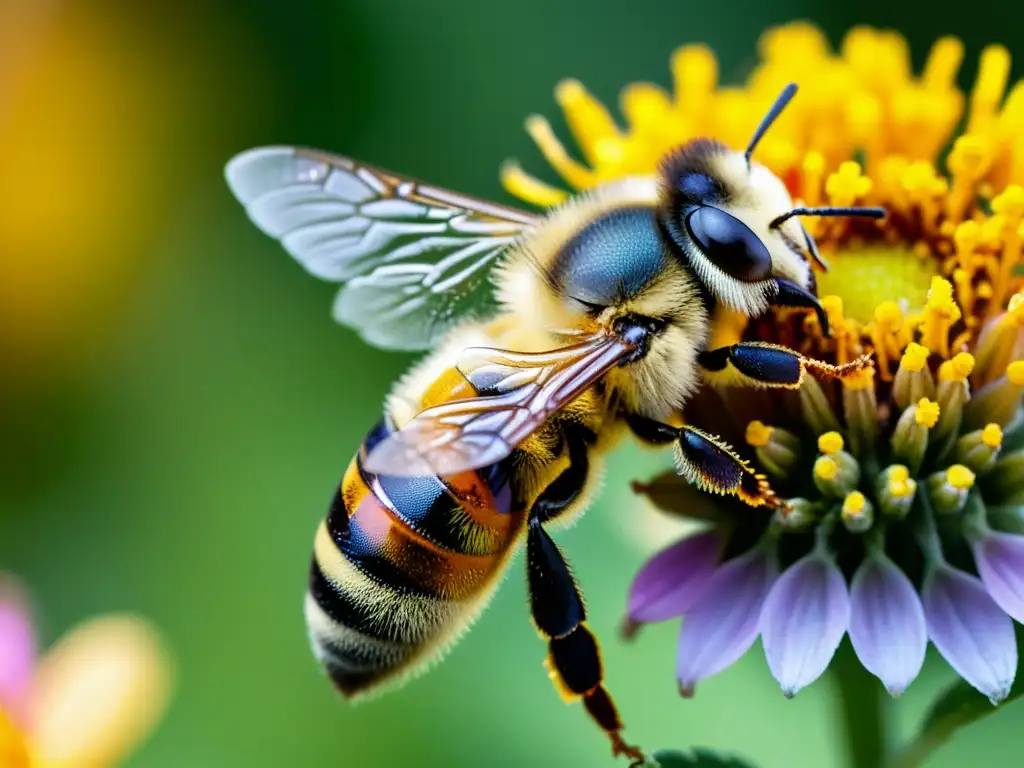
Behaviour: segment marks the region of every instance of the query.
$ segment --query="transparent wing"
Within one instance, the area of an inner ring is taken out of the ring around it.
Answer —
[[[511,352],[482,348],[471,348],[464,352],[458,367],[476,388],[494,394],[444,403],[424,410],[376,446],[364,463],[366,470],[380,474],[405,476],[450,475],[492,464],[506,457],[554,413],[579,396],[635,348],[618,337],[601,333],[586,338],[577,344],[550,352],[536,354]]]
[[[486,299],[487,292],[479,289],[497,255],[539,220],[535,215],[443,190],[335,155],[291,147],[269,147],[250,150],[231,159],[225,171],[229,186],[260,230],[280,241],[288,252],[313,275],[328,281],[345,283],[334,304],[334,318],[358,331],[373,345],[392,349],[422,349],[430,346],[456,318],[472,311],[475,303]]]

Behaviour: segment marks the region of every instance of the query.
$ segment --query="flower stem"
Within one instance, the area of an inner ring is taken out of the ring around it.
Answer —
[[[830,668],[836,681],[843,729],[845,736],[848,768],[876,768],[884,764],[887,751],[887,740],[883,690],[879,682],[862,667],[848,639],[840,646]]]

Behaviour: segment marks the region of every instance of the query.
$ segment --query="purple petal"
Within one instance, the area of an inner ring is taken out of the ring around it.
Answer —
[[[919,598],[909,578],[885,554],[877,553],[866,558],[854,576],[850,591],[849,634],[854,648],[864,667],[881,680],[890,694],[894,696],[902,694],[919,673],[923,665],[927,643],[927,635],[924,612]]]
[[[980,577],[989,594],[999,606],[1004,611],[1018,621],[1024,623],[1024,536],[997,532],[992,532],[982,538],[972,542],[973,549]]]
[[[994,601],[979,579],[946,565],[941,565],[934,568],[925,581],[922,597],[929,636],[942,655],[960,676],[996,703],[1007,696],[1014,679],[1017,665],[1017,651],[1012,621]]]
[[[846,631],[850,609],[849,596],[843,575],[831,558],[812,553],[791,566],[775,583],[766,600],[760,616],[760,629],[768,665],[786,696],[790,697],[815,680],[825,671]]]
[[[774,552],[759,547],[721,565],[714,573],[697,603],[684,619],[677,650],[677,675],[683,693],[688,696],[697,682],[718,673],[738,660],[752,645],[758,634],[758,619],[763,601],[778,573]]]
[[[11,581],[0,577],[0,708],[16,713],[24,709],[24,699],[32,674],[36,656],[36,642],[27,602],[20,588]]]
[[[653,556],[638,572],[631,586],[628,601],[628,616],[632,621],[649,623],[677,617],[687,612],[701,596],[717,565],[721,549],[721,536],[717,531],[711,530],[682,540]]]

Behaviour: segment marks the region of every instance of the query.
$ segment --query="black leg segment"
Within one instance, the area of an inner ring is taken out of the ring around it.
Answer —
[[[751,506],[763,506],[776,507],[782,504],[763,475],[757,473],[726,443],[718,437],[685,425],[681,430],[676,456],[678,471],[685,477],[702,489],[716,493],[735,495]]]
[[[745,342],[700,353],[697,360],[705,370],[713,373],[725,371],[730,364],[739,375],[739,383],[759,387],[796,389],[800,386],[807,370],[825,378],[844,378],[860,371],[869,365],[870,359],[865,356],[845,365],[833,365],[806,357],[795,351],[779,345],[755,342]]]
[[[543,527],[543,523],[562,512],[577,498],[585,483],[588,471],[586,441],[567,433],[570,464],[541,494],[531,510],[528,522],[527,545],[528,582],[533,620],[538,630],[548,641],[547,665],[558,690],[566,701],[582,699],[589,713],[610,739],[614,755],[624,755],[631,760],[631,766],[641,766],[645,759],[641,750],[625,743],[621,736],[622,724],[612,699],[603,685],[603,672],[597,640],[585,624],[586,613],[583,601],[570,569],[561,552]]]

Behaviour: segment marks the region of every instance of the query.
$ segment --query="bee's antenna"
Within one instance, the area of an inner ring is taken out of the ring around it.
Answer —
[[[796,93],[798,86],[794,83],[790,83],[785,87],[758,126],[744,154],[749,171],[752,153],[763,136]]]
[[[773,229],[777,228],[783,223],[794,216],[845,217],[859,217],[875,219],[885,218],[886,209],[878,207],[815,207],[809,208],[797,207],[777,217],[769,223],[769,228]]]

